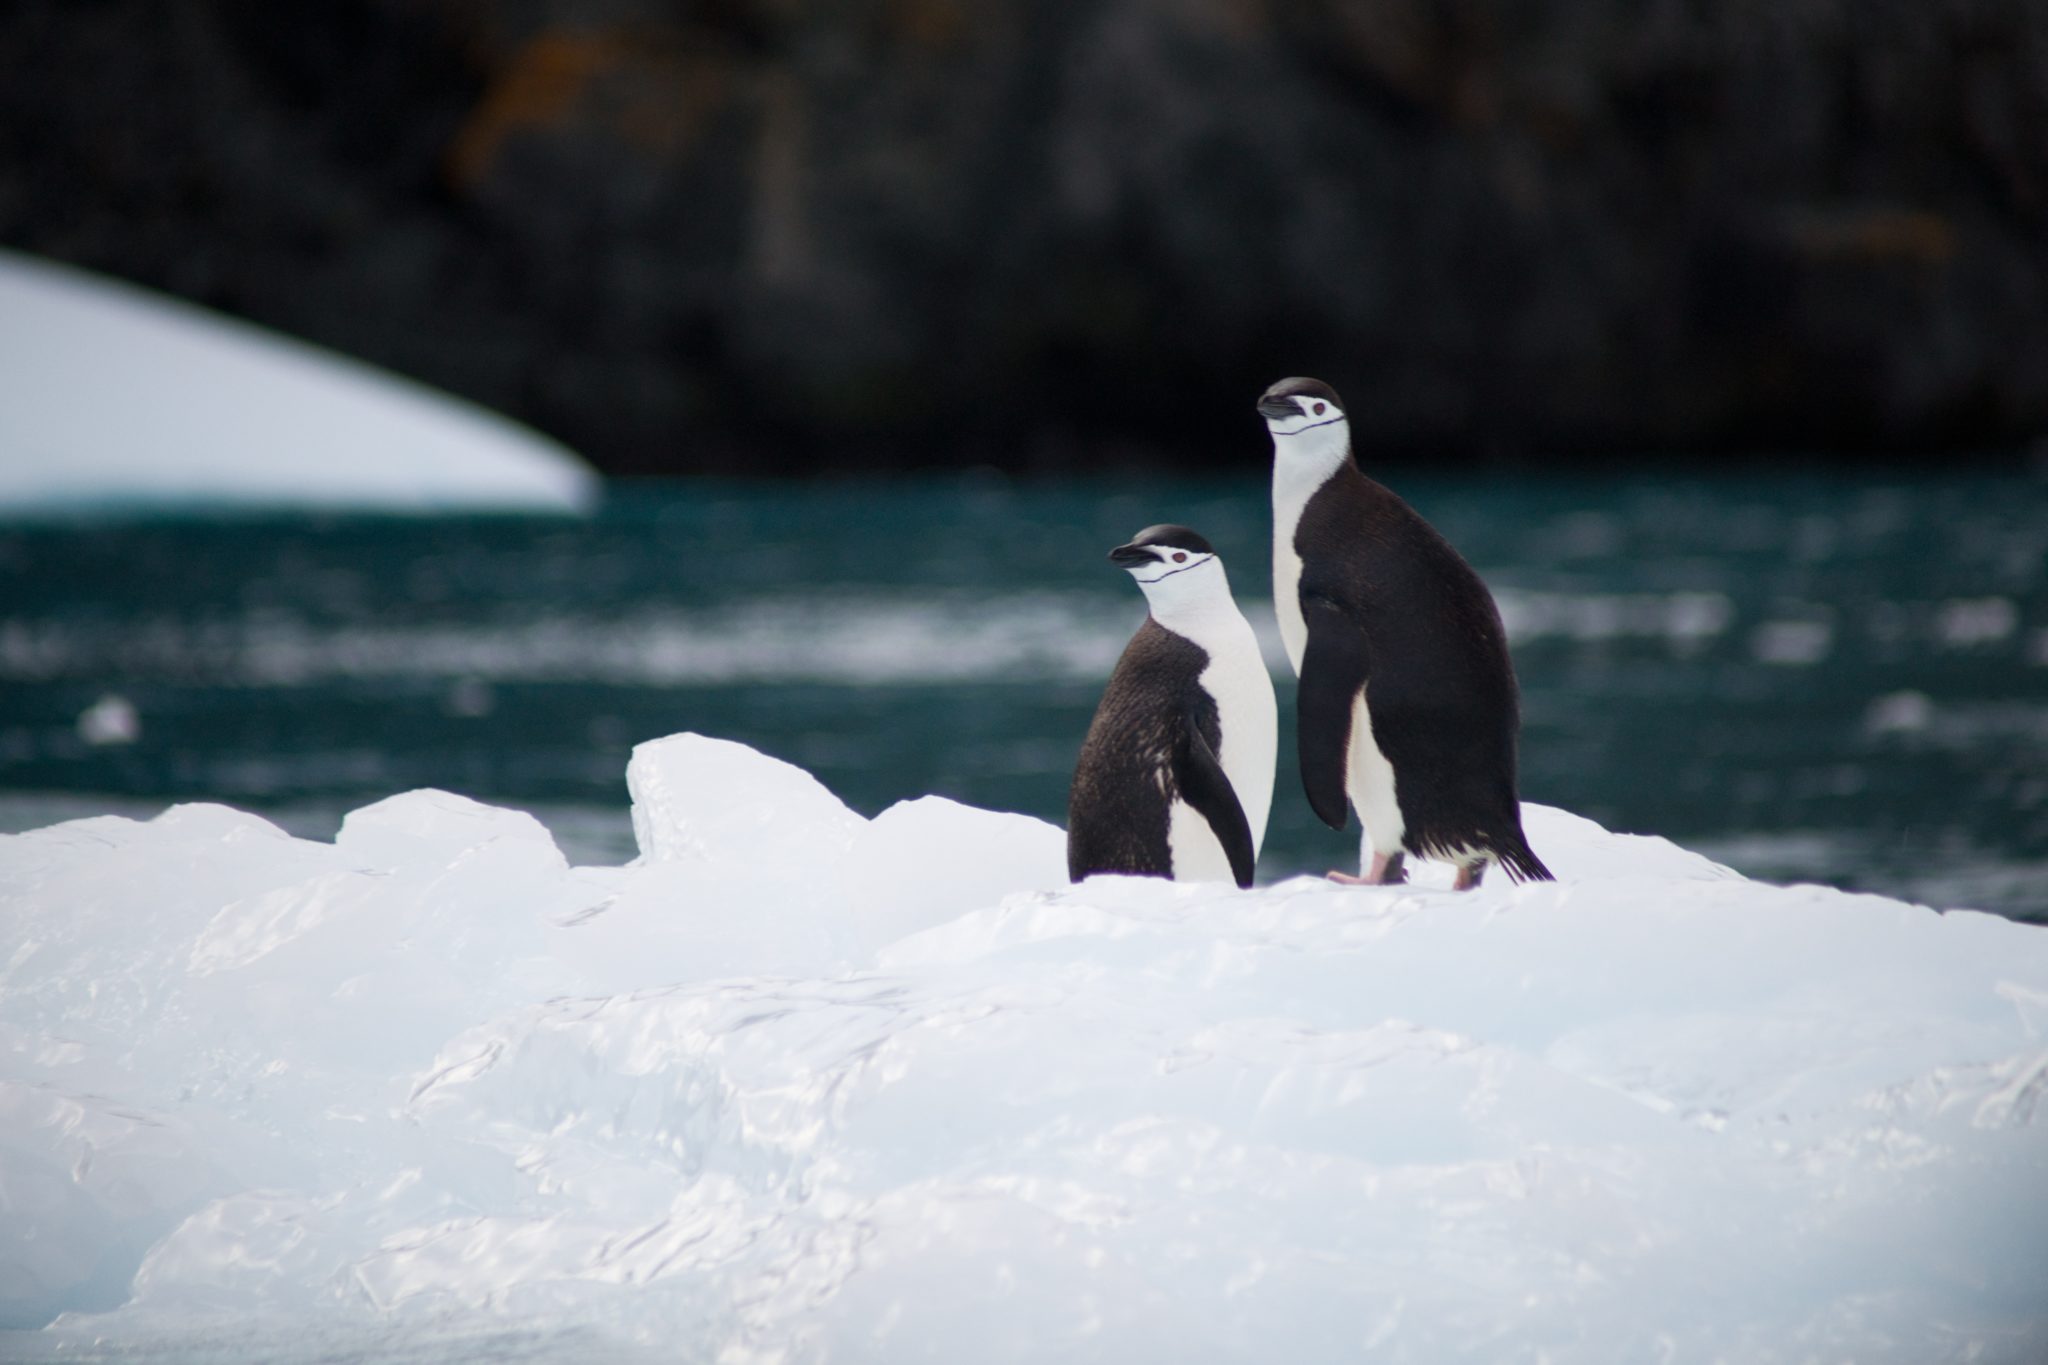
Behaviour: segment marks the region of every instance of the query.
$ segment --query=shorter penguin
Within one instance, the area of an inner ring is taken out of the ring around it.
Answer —
[[[1159,524],[1143,531],[1108,557],[1131,573],[1145,594],[1150,612],[1117,663],[1080,751],[1069,799],[1068,862],[1073,881],[1098,872],[1158,876],[1181,880],[1229,880],[1248,888],[1267,824],[1275,769],[1278,715],[1273,686],[1253,631],[1233,600],[1221,561],[1205,538],[1185,527]]]

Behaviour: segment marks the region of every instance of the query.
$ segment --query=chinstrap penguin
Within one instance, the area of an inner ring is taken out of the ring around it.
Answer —
[[[1069,796],[1068,871],[1075,882],[1097,872],[1250,883],[1268,819],[1276,760],[1277,712],[1273,686],[1253,631],[1233,600],[1221,560],[1206,539],[1183,526],[1159,525],[1144,530],[1108,557],[1131,573],[1145,594],[1150,614],[1120,656],[1082,745]]]
[[[1273,440],[1274,599],[1285,650],[1298,678],[1298,744],[1304,787],[1315,814],[1334,828],[1344,827],[1347,797],[1364,826],[1360,878],[1332,872],[1338,881],[1402,882],[1404,854],[1453,862],[1459,890],[1475,886],[1496,861],[1517,881],[1552,879],[1523,836],[1517,787],[1518,694],[1501,620],[1489,591],[1464,558],[1400,497],[1362,473],[1353,459],[1347,414],[1335,390],[1318,379],[1296,377],[1273,384],[1257,403]]]

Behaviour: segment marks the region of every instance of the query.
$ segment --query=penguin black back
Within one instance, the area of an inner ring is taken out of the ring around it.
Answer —
[[[1488,847],[1517,880],[1550,877],[1521,836],[1517,781],[1518,695],[1503,626],[1491,595],[1469,562],[1399,496],[1349,465],[1309,500],[1295,537],[1304,565],[1301,594],[1339,604],[1363,629],[1367,649],[1375,740],[1401,777],[1400,798],[1409,844],[1419,853],[1443,856],[1460,847]],[[1342,822],[1341,774],[1336,809]]]
[[[1210,661],[1201,647],[1147,619],[1129,642],[1116,667],[1082,745],[1069,798],[1069,874],[1074,881],[1103,872],[1170,877],[1174,875],[1169,836],[1177,753],[1193,746],[1214,755],[1221,747],[1220,723],[1214,699],[1194,682]],[[1162,694],[1176,699],[1174,705],[1160,707]]]

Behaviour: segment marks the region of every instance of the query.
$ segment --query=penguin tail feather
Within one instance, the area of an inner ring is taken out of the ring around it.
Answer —
[[[1537,881],[1555,881],[1554,876],[1524,841],[1519,841],[1515,847],[1496,851],[1496,859],[1512,880],[1518,883]]]

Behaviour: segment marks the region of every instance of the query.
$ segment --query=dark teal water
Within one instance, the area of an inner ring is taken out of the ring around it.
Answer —
[[[927,792],[1061,820],[1072,757],[1109,669],[1143,607],[1104,552],[1149,522],[1184,521],[1218,544],[1247,613],[1271,636],[1265,489],[1253,480],[1042,485],[969,482],[622,486],[593,519],[333,517],[136,519],[0,525],[0,823],[18,829],[94,810],[149,811],[171,799],[215,799],[270,813],[299,832],[329,834],[347,808],[424,784],[539,811],[579,860],[630,857],[623,770],[633,743],[686,728],[740,739],[809,768],[863,812]],[[1477,565],[1502,600],[1524,689],[1523,794],[1626,830],[1665,834],[1770,880],[1813,880],[2028,916],[2048,916],[2048,479],[1976,473],[1880,483],[1823,474],[1485,479],[1388,475]],[[1300,798],[1291,758],[1290,686],[1282,681],[1283,766],[1261,879],[1354,862],[1356,834],[1324,830]]]

